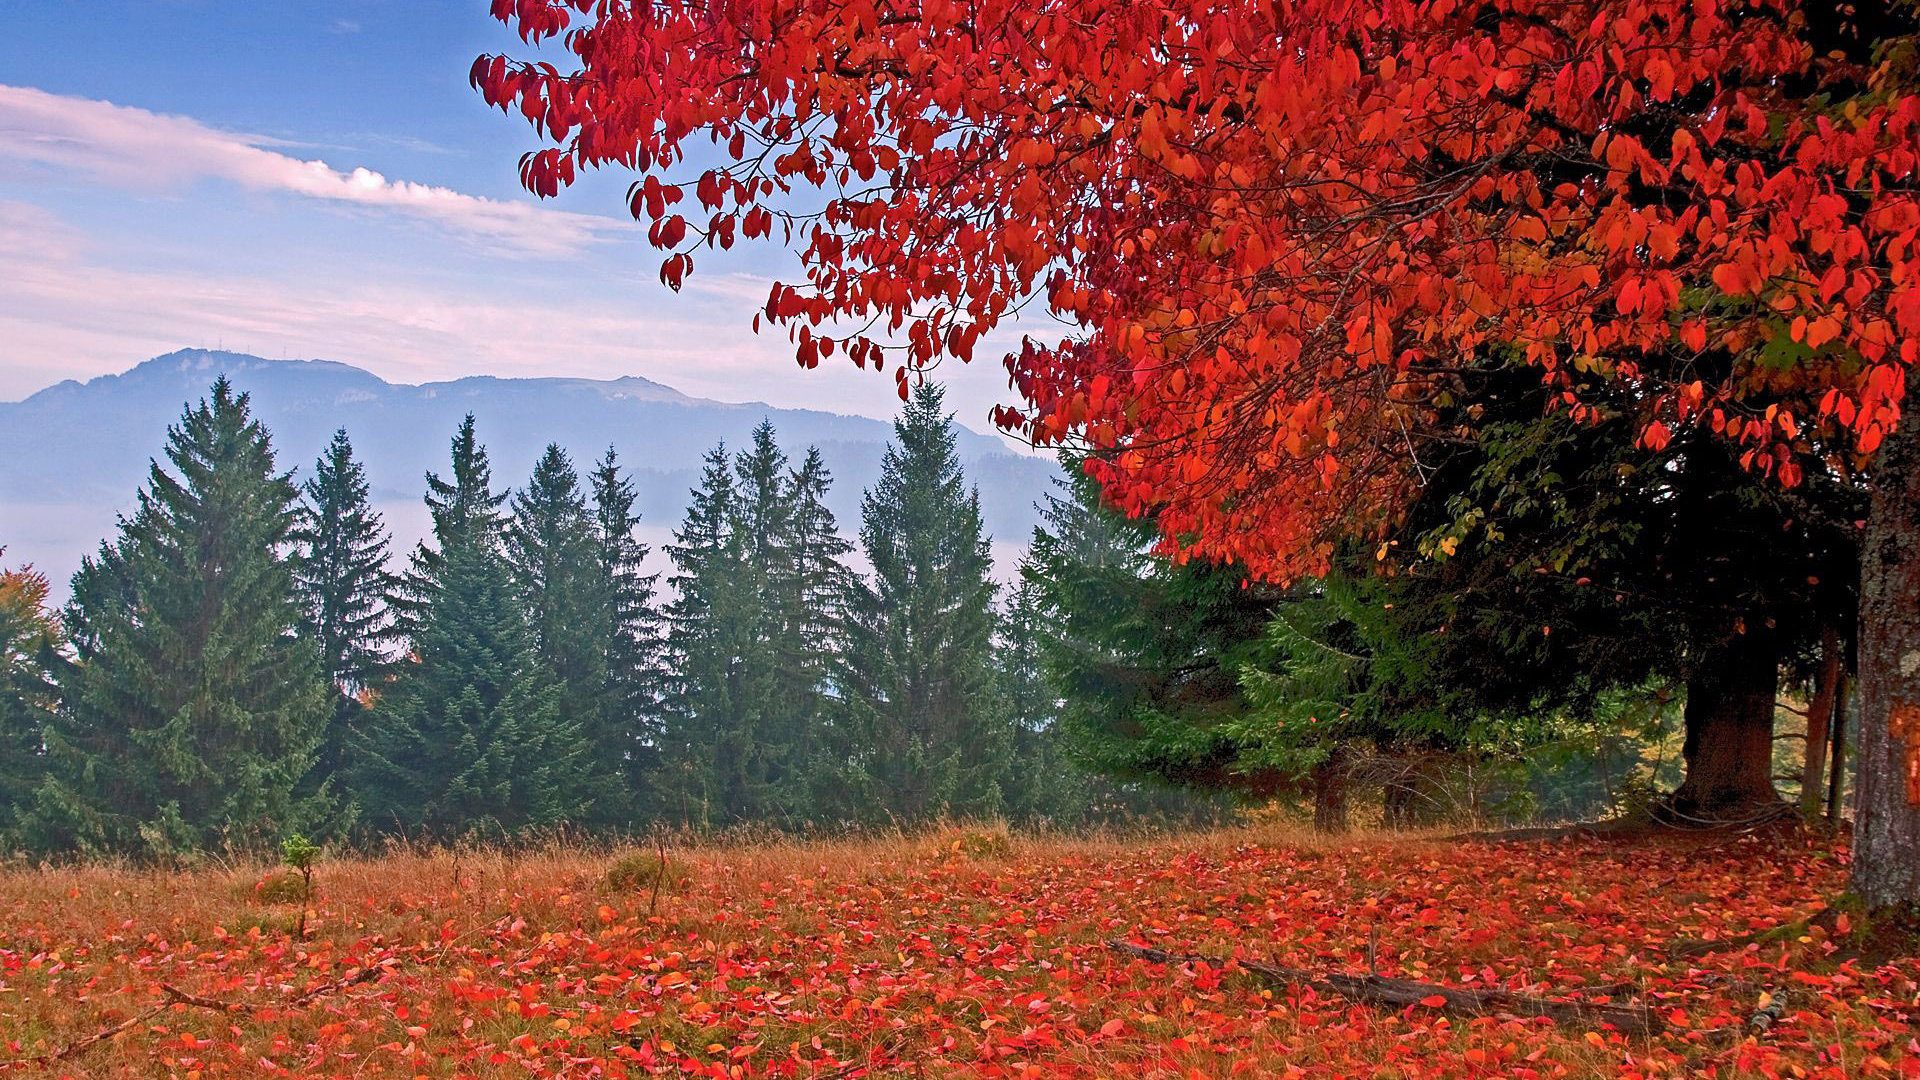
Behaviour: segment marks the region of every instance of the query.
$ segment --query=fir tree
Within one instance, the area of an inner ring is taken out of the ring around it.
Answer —
[[[794,508],[786,455],[779,447],[772,424],[764,419],[751,431],[749,448],[735,456],[735,528],[742,559],[742,576],[736,590],[739,650],[733,675],[735,711],[729,722],[727,749],[716,758],[731,818],[795,824],[805,815],[804,794],[810,782],[803,769],[810,754],[806,699],[796,700],[787,693],[796,689],[794,674],[782,666],[805,646],[794,637],[797,627],[782,599],[791,596],[795,569],[792,532]]]
[[[532,633],[536,659],[559,682],[561,715],[580,729],[592,752],[570,784],[593,792],[596,809],[609,820],[623,817],[622,792],[615,778],[625,751],[624,736],[610,694],[608,643],[614,628],[609,583],[603,575],[594,519],[572,463],[557,444],[550,444],[537,464],[527,487],[513,498],[505,545],[507,563]]]
[[[296,787],[312,766],[331,712],[328,691],[312,641],[298,633],[303,622],[287,548],[298,518],[297,493],[289,476],[276,471],[269,435],[249,414],[248,399],[224,378],[168,432],[168,469],[154,462],[133,516],[121,520],[120,534],[77,572],[65,620],[78,663],[67,682],[66,706],[48,736],[52,774],[39,790],[29,824],[41,844],[168,854],[275,836],[314,824],[325,795],[299,798]]]
[[[966,487],[956,452],[954,428],[937,384],[920,385],[895,425],[896,443],[886,452],[879,481],[863,498],[861,541],[874,573],[871,586],[857,590],[849,643],[848,702],[841,757],[850,789],[865,801],[867,814],[922,821],[940,815],[988,815],[1003,812],[1002,784],[1010,764],[1011,731],[1003,710],[995,707],[992,665],[995,587],[988,539],[983,533],[977,494]]]
[[[347,734],[363,708],[362,697],[380,685],[389,666],[387,597],[393,586],[387,568],[387,541],[379,515],[371,507],[365,469],[355,458],[345,429],[338,430],[303,486],[302,517],[293,537],[298,555],[294,565],[296,584],[305,607],[307,632],[318,645],[324,675],[337,691],[333,720],[318,763],[318,774],[329,777],[340,768]]]
[[[424,604],[433,596],[435,578],[443,572],[442,559],[471,534],[477,534],[482,545],[497,546],[501,507],[509,496],[492,494],[490,464],[484,447],[477,442],[474,415],[466,414],[453,440],[450,480],[429,471],[426,477],[427,490],[425,502],[430,514],[434,546],[419,542],[411,555],[409,571],[401,577],[389,602],[394,615],[394,635],[403,642],[416,635]]]
[[[604,709],[598,732],[591,734],[603,759],[616,762],[625,792],[622,801],[633,814],[649,809],[651,793],[647,789],[651,773],[658,766],[659,734],[656,720],[661,619],[653,604],[657,575],[642,572],[650,550],[635,537],[641,517],[634,508],[638,494],[630,478],[621,471],[611,446],[592,473],[593,535],[601,586],[606,595],[604,651]]]
[[[1044,657],[1049,624],[1039,588],[1031,581],[1023,580],[1014,587],[999,617],[996,654],[1000,706],[1005,709],[1013,737],[1014,780],[1006,784],[1007,814],[1017,821],[1062,824],[1079,822],[1089,814],[1097,794],[1093,777],[1075,765],[1059,721],[1060,699],[1047,675]]]
[[[673,547],[676,599],[668,609],[663,710],[668,760],[663,782],[673,788],[676,812],[703,823],[763,821],[794,828],[821,816],[820,765],[826,708],[840,655],[847,574],[841,562],[848,548],[823,500],[831,479],[817,451],[810,451],[799,468],[790,470],[770,424],[757,425],[749,448],[728,460],[723,446],[709,455],[704,476]]]
[[[829,815],[840,794],[822,783],[832,784],[832,725],[846,661],[848,623],[847,606],[857,580],[844,562],[853,546],[839,533],[837,523],[825,500],[832,478],[817,448],[809,448],[800,466],[789,475],[785,576],[775,584],[774,603],[782,618],[775,652],[776,694],[787,710],[797,739],[791,755],[801,767],[790,784],[789,806],[793,814],[816,821]]]
[[[1240,680],[1241,670],[1264,655],[1264,635],[1276,600],[1267,589],[1246,588],[1235,569],[1196,561],[1180,564],[1152,555],[1157,530],[1151,520],[1128,518],[1111,508],[1075,461],[1067,461],[1060,485],[1066,492],[1046,495],[1022,572],[1048,616],[1051,631],[1041,639],[1042,663],[1061,702],[1058,723],[1076,758],[1124,784],[1159,781],[1265,799],[1292,781],[1290,775],[1241,768],[1240,720],[1250,711]]]
[[[700,485],[692,491],[688,509],[668,551],[675,568],[671,581],[676,595],[667,608],[662,688],[662,767],[660,783],[668,811],[681,820],[705,824],[732,820],[740,793],[734,789],[742,758],[752,749],[741,721],[740,658],[744,651],[750,595],[743,586],[746,562],[737,521],[734,472],[723,444],[705,455]]]
[[[354,790],[372,824],[422,828],[440,836],[489,827],[509,831],[578,819],[588,811],[594,785],[584,783],[590,752],[580,729],[561,714],[562,685],[538,659],[537,644],[501,549],[500,497],[491,492],[490,467],[469,415],[453,440],[451,481],[430,475],[428,496],[437,548],[419,547],[407,579],[409,658],[373,711],[353,755]]]

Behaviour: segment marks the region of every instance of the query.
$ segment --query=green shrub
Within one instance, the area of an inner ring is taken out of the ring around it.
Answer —
[[[609,867],[605,876],[606,886],[613,892],[638,893],[652,892],[657,886],[662,892],[674,892],[685,888],[692,880],[691,871],[682,862],[655,852],[634,851],[617,858]]]
[[[303,903],[307,898],[307,883],[300,874],[288,872],[269,873],[254,884],[249,891],[249,898],[261,904],[276,904]]]
[[[936,835],[939,852],[943,857],[974,859],[994,859],[1010,857],[1013,853],[1013,839],[1004,828],[990,827],[967,827],[944,830]]]

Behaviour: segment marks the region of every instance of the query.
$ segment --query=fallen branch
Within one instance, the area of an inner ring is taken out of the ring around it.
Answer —
[[[381,966],[368,966],[338,980],[313,988],[283,1002],[275,1003],[234,1002],[197,995],[165,983],[161,984],[162,1002],[64,1047],[38,1055],[0,1060],[0,1069],[41,1066],[72,1059],[132,1028],[157,1017],[176,1004],[226,1013],[247,1012],[270,1008],[282,1009],[302,1007],[316,999],[375,979],[389,970]]]
[[[156,1017],[166,1010],[171,1003],[163,1002],[58,1050],[33,1056],[7,1059],[0,1062],[0,1068],[43,1066],[78,1057],[95,1046],[111,1039],[125,1031]]]
[[[1451,843],[1497,843],[1571,839],[1601,839],[1617,834],[1623,835],[1631,831],[1614,822],[1583,822],[1548,826],[1533,826],[1464,832],[1445,836],[1442,840]]]
[[[1836,932],[1837,911],[1832,908],[1821,908],[1805,918],[1766,929],[1715,939],[1676,939],[1669,943],[1666,951],[1669,956],[1676,959],[1696,959],[1719,952],[1742,950],[1752,945],[1788,941],[1800,937],[1816,926],[1825,928],[1831,934]]]
[[[1746,1023],[1747,1031],[1756,1036],[1763,1035],[1785,1016],[1785,999],[1769,994],[1763,994],[1757,1005],[1756,1010],[1750,1015]]]
[[[242,1002],[211,998],[186,992],[170,984],[162,984],[161,989],[169,1001],[195,1007],[224,1012],[246,1012],[264,1009],[280,1009],[299,1008],[318,998],[370,981],[388,970],[379,966],[369,966],[341,979],[315,987],[283,1002]]]
[[[1590,1027],[1605,1025],[1629,1035],[1656,1035],[1666,1030],[1666,1023],[1649,1008],[1548,999],[1500,990],[1453,987],[1385,976],[1311,972],[1306,970],[1198,954],[1175,953],[1116,940],[1106,942],[1108,949],[1158,964],[1202,964],[1222,968],[1234,965],[1273,986],[1302,985],[1362,1002],[1399,1008],[1420,1005],[1462,1015],[1507,1015],[1548,1018],[1559,1024]]]

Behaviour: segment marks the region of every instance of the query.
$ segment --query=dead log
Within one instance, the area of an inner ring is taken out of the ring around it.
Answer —
[[[1370,974],[1324,973],[1261,963],[1196,954],[1176,953],[1114,939],[1105,944],[1115,952],[1162,964],[1204,964],[1222,969],[1233,965],[1272,986],[1305,986],[1365,1003],[1395,1007],[1423,1006],[1458,1015],[1507,1015],[1527,1018],[1544,1017],[1562,1025],[1595,1028],[1607,1025],[1625,1034],[1652,1036],[1666,1031],[1667,1023],[1649,1008],[1543,998],[1501,990],[1455,987]]]

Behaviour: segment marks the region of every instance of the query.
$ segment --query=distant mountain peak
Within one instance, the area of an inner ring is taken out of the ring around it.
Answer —
[[[0,402],[0,540],[13,560],[26,558],[61,577],[112,528],[115,512],[126,509],[182,408],[202,398],[217,375],[228,374],[271,432],[281,467],[304,471],[338,428],[347,428],[382,508],[408,544],[421,524],[420,491],[425,472],[443,467],[447,443],[463,414],[475,414],[500,490],[519,485],[549,442],[560,444],[583,467],[613,446],[633,473],[648,524],[666,529],[678,521],[707,451],[719,442],[738,448],[762,418],[772,421],[781,445],[795,461],[810,446],[819,446],[836,480],[828,500],[846,531],[857,529],[861,490],[875,480],[893,429],[885,420],[822,411],[697,398],[640,375],[615,378],[475,376],[417,385],[390,382],[351,364],[315,359],[271,359],[229,350],[190,348],[159,355],[122,373],[57,384],[19,402]],[[990,531],[1005,542],[1023,541],[1036,521],[1031,503],[1055,468],[1042,457],[1015,454],[997,437],[961,428],[957,448],[971,480],[979,484]]]

